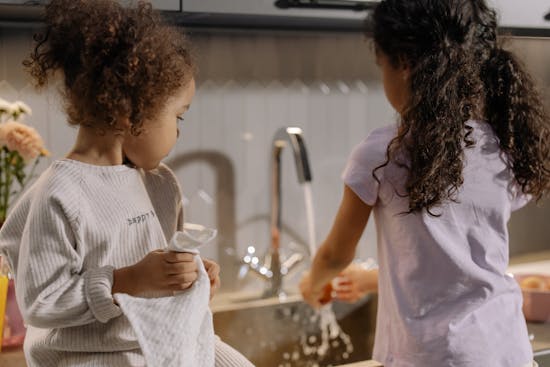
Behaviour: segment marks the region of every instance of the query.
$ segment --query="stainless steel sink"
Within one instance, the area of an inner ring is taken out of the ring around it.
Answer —
[[[330,348],[320,356],[316,354],[306,355],[308,352],[301,347],[304,343],[309,347],[320,343],[321,331],[317,322],[311,322],[316,313],[296,296],[285,301],[274,298],[266,300],[249,302],[237,302],[221,307],[213,307],[214,315],[214,325],[216,333],[221,339],[241,352],[258,367],[322,367],[335,366],[370,359],[373,346],[377,300],[374,294],[353,305],[334,302],[332,307],[339,325],[344,332],[350,336],[353,350],[347,350],[345,343],[339,338],[331,339]]]
[[[539,367],[550,367],[550,349],[548,350],[540,351],[535,353],[534,356],[535,361],[538,363]]]

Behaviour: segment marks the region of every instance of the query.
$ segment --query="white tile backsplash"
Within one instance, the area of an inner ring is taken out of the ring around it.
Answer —
[[[220,228],[219,238],[204,250],[204,255],[221,261],[225,290],[243,285],[235,280],[237,268],[231,254],[244,254],[246,246],[253,244],[262,252],[267,250],[269,242],[270,188],[269,183],[271,138],[278,128],[291,125],[303,128],[313,176],[312,188],[315,208],[316,238],[320,242],[329,231],[341,197],[343,186],[340,176],[350,152],[371,130],[394,121],[395,115],[385,98],[371,48],[361,35],[349,34],[281,33],[251,33],[246,34],[196,33],[192,37],[198,52],[199,70],[196,96],[182,126],[180,139],[167,160],[173,167],[182,184],[185,200],[186,220]],[[39,131],[52,153],[52,158],[42,163],[41,170],[53,159],[61,157],[72,147],[77,129],[68,127],[55,86],[51,86],[38,94],[29,84],[19,63],[30,51],[30,29],[0,28],[0,97],[9,100],[21,99],[31,106],[34,114],[26,120]],[[306,242],[307,234],[303,190],[298,184],[292,155],[288,148],[282,155],[283,229],[282,244]],[[550,247],[550,228],[543,225],[532,230],[530,223],[548,222],[549,207],[542,208],[530,207],[514,215],[511,224],[512,253]],[[547,65],[550,59],[549,41],[526,41],[517,47],[528,53],[537,54],[533,68],[545,85],[550,85],[549,70],[539,67],[541,62]],[[371,220],[359,247],[359,257],[376,256],[376,241],[374,225]],[[545,48],[544,56],[540,55],[540,47]]]

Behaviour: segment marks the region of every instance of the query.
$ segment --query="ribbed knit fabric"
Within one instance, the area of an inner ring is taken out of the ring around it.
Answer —
[[[157,297],[137,297],[126,294],[116,293],[114,297],[123,313],[129,320],[135,332],[147,365],[152,366],[175,367],[213,367],[215,362],[215,341],[212,314],[208,307],[210,291],[210,282],[202,260],[197,255],[195,260],[199,269],[197,279],[190,288],[182,292],[177,292],[173,295]]]
[[[29,367],[96,366],[146,366],[134,332],[127,319],[113,301],[111,293],[114,269],[135,264],[151,251],[164,248],[175,231],[183,228],[183,215],[180,189],[173,173],[165,165],[148,172],[124,166],[97,166],[66,159],[53,163],[21,198],[8,217],[0,232],[0,251],[7,259],[15,275],[17,301],[28,327],[24,348]]]
[[[230,346],[224,343],[216,336],[216,346],[215,363],[215,367],[253,367],[255,366],[237,351]]]

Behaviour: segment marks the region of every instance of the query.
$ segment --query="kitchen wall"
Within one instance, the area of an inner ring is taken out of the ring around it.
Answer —
[[[220,232],[217,240],[204,249],[204,254],[220,261],[223,270],[224,290],[245,286],[252,288],[258,287],[260,282],[242,272],[238,281],[238,258],[244,254],[248,246],[255,246],[260,254],[266,251],[269,240],[269,172],[270,142],[275,131],[282,126],[297,126],[303,129],[313,173],[312,191],[315,210],[315,233],[318,243],[327,234],[339,203],[343,188],[340,176],[351,149],[375,128],[393,122],[395,115],[385,98],[370,42],[360,34],[250,31],[195,31],[190,33],[199,59],[198,89],[194,102],[185,120],[178,143],[166,162],[174,169],[182,184],[185,197],[186,220],[219,228]],[[30,85],[21,67],[21,61],[30,51],[33,29],[12,25],[0,27],[0,97],[9,100],[21,99],[30,105],[34,112],[26,121],[37,128],[53,153],[52,158],[41,163],[40,169],[70,150],[76,130],[67,126],[55,85],[38,94]],[[294,251],[306,252],[307,234],[303,188],[298,183],[291,153],[286,150],[283,154],[282,222],[285,231],[282,241],[283,250],[287,253]],[[532,205],[514,214],[510,223],[512,254],[550,249],[550,205],[543,203],[540,207]],[[513,39],[508,46],[518,51],[530,70],[543,87],[550,88],[550,40],[532,39]],[[375,230],[371,222],[361,241],[358,258],[376,257]],[[550,100],[550,90],[545,90],[546,101]]]

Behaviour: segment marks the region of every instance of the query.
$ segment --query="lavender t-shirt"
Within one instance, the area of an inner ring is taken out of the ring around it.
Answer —
[[[378,235],[379,277],[379,300],[374,353],[374,358],[388,367],[451,367],[518,367],[528,364],[533,358],[524,318],[521,311],[522,299],[520,290],[514,279],[506,274],[509,253],[507,223],[512,211],[525,205],[530,199],[518,190],[513,176],[498,145],[498,141],[490,126],[484,122],[469,121],[475,146],[464,150],[464,183],[458,193],[457,202],[448,202],[433,210],[442,216],[432,217],[425,212],[406,215],[399,215],[408,209],[408,199],[404,187],[407,171],[393,162],[376,172],[379,182],[372,177],[373,170],[385,161],[386,148],[396,133],[396,125],[375,130],[354,149],[343,175],[344,182],[367,204],[372,206]]]

